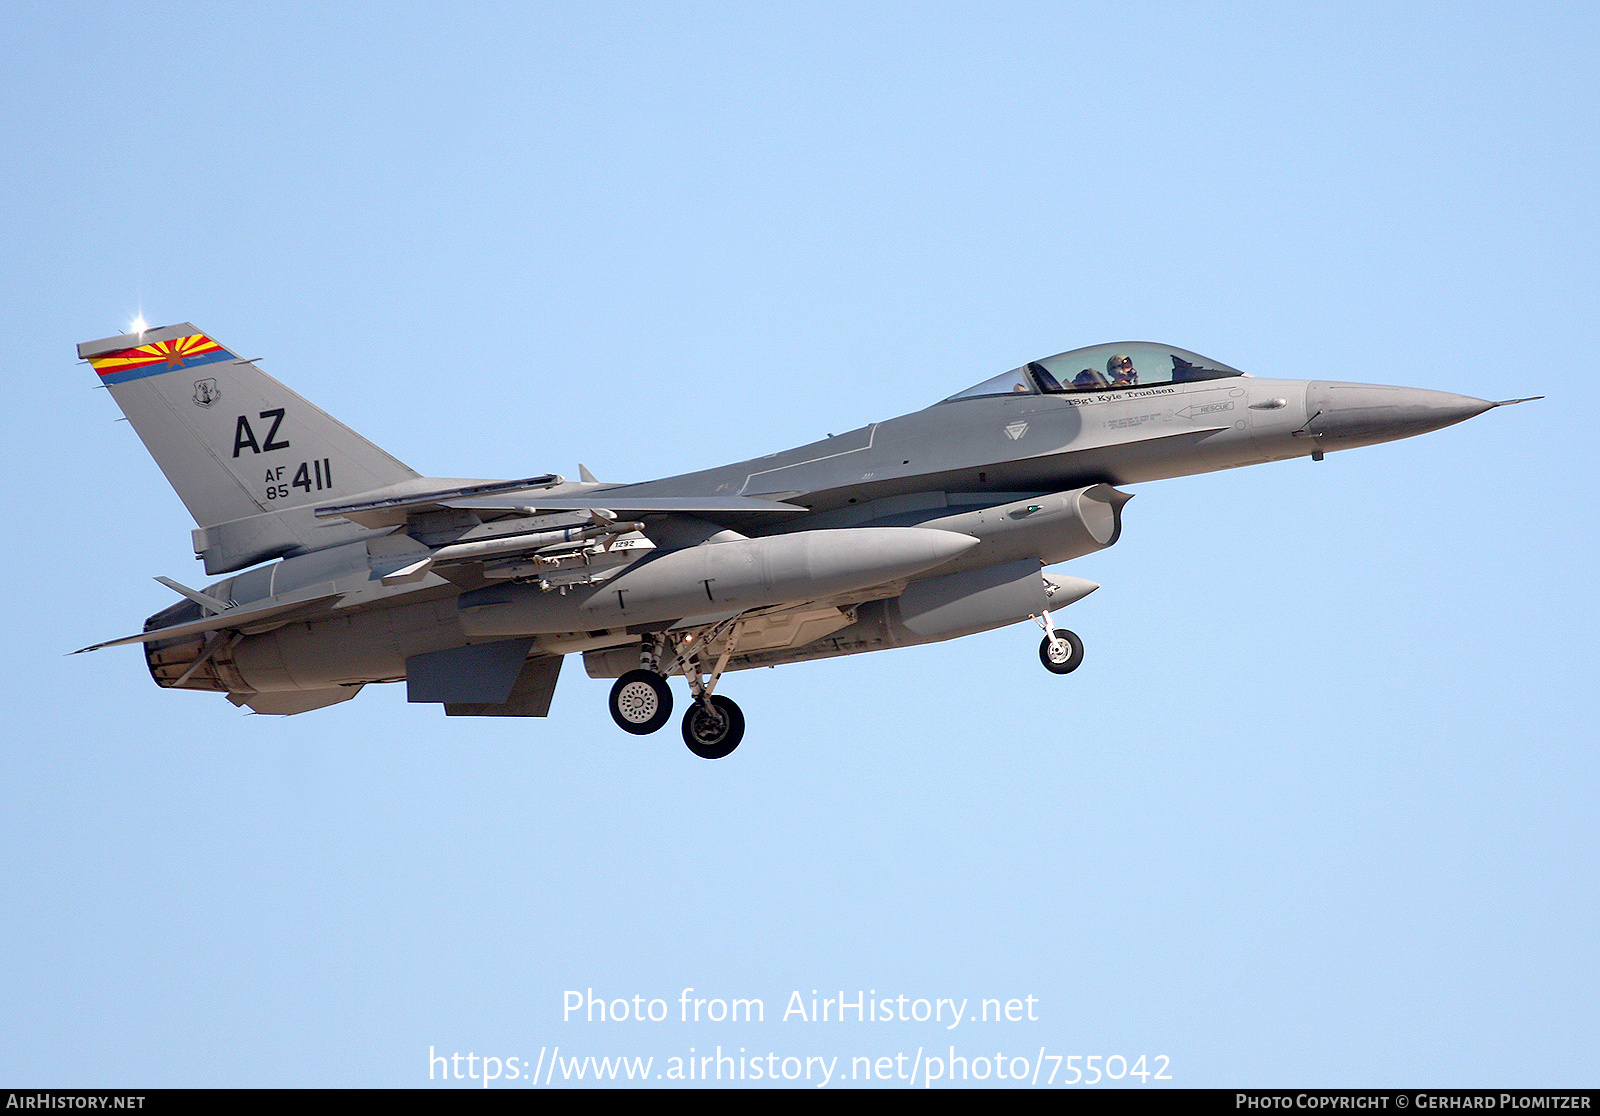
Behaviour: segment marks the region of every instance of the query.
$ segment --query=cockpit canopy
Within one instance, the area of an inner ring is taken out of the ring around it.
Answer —
[[[1148,342],[1122,342],[1079,349],[1038,360],[978,384],[948,398],[943,402],[994,395],[1051,393],[1078,393],[1243,376],[1241,371],[1186,350]]]

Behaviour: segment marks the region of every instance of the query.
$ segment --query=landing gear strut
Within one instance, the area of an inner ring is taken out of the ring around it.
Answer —
[[[713,692],[735,648],[741,629],[737,617],[691,637],[676,648],[677,659],[693,694],[693,702],[683,716],[682,730],[684,741],[694,755],[704,759],[721,759],[733,752],[743,738],[745,727],[742,711],[731,699]],[[726,643],[707,679],[703,677],[698,651],[723,633],[727,633]]]
[[[1084,656],[1084,647],[1082,641],[1075,633],[1065,629],[1053,629],[1049,611],[1033,618],[1046,633],[1039,650],[1040,659],[1045,668],[1053,673],[1064,675],[1076,670],[1082,663]]]

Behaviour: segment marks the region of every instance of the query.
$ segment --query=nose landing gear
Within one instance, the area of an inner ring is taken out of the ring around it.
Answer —
[[[1045,668],[1053,673],[1063,675],[1073,672],[1083,663],[1084,647],[1080,638],[1070,630],[1053,628],[1049,612],[1033,618],[1046,633],[1039,650],[1040,659]]]

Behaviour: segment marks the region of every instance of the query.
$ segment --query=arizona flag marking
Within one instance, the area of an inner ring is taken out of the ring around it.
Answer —
[[[95,355],[88,359],[105,384],[115,384],[180,369],[191,368],[229,358],[233,355],[202,333]]]

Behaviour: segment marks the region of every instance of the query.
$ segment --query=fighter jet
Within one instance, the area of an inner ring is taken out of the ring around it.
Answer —
[[[1033,361],[906,415],[761,458],[641,483],[602,483],[581,466],[577,482],[552,473],[503,480],[423,477],[187,322],[78,345],[198,524],[192,543],[207,575],[230,575],[200,590],[157,577],[184,599],[147,619],[142,632],[82,650],[139,643],[158,686],[220,693],[260,714],[299,714],[352,699],[368,683],[404,681],[409,702],[442,704],[446,716],[546,717],[565,655],[580,654],[591,678],[614,678],[608,709],[621,730],[644,736],[672,717],[671,676],[682,675],[690,693],[681,736],[696,757],[724,758],[744,737],[744,715],[717,687],[726,672],[940,641],[1032,620],[1045,631],[1038,651],[1045,670],[1068,675],[1083,661],[1083,643],[1053,616],[1099,586],[1044,569],[1116,543],[1130,484],[1364,446],[1433,431],[1509,403],[1414,388],[1260,378],[1182,348],[1140,341],[1092,346]]]

